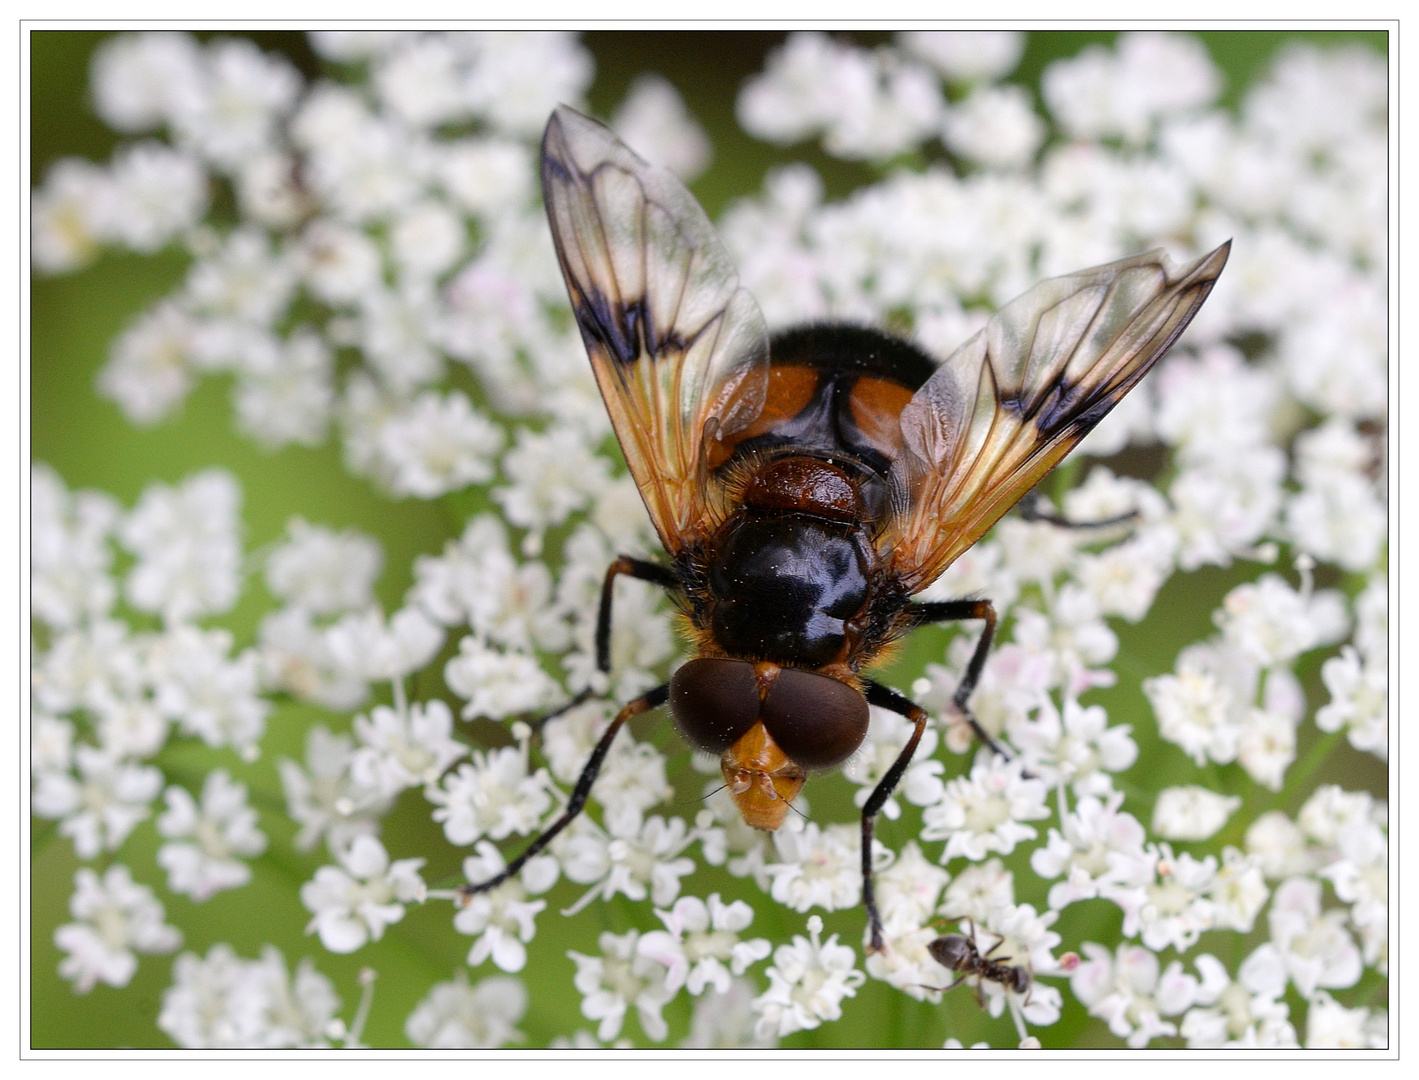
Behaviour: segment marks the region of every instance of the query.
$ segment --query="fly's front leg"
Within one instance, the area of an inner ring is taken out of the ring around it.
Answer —
[[[870,795],[863,808],[861,820],[861,866],[863,882],[863,901],[868,913],[870,932],[869,952],[880,952],[884,947],[882,922],[876,905],[872,869],[872,847],[875,818],[900,781],[922,737],[929,716],[925,710],[888,687],[869,681],[866,696],[869,703],[899,713],[914,723],[913,732],[895,761]]]
[[[913,605],[908,609],[915,626],[951,621],[977,619],[985,621],[985,627],[953,697],[953,705],[966,719],[975,735],[996,753],[1008,759],[1010,755],[985,731],[968,706],[968,701],[978,682],[995,633],[997,617],[994,607],[989,600],[961,600]]]
[[[543,849],[581,813],[604,761],[619,730],[632,717],[661,705],[668,699],[668,684],[664,684],[628,704],[619,712],[600,739],[579,777],[563,814],[500,873],[487,881],[476,884],[464,884],[456,889],[465,904],[474,895],[494,888],[520,871],[527,861]]]
[[[678,582],[672,571],[655,563],[623,555],[618,557],[608,568],[602,586],[596,628],[594,646],[597,669],[601,674],[609,676],[611,667],[610,648],[614,587],[615,579],[622,575],[650,582],[669,590],[678,589]],[[590,699],[594,692],[592,687],[586,687],[562,706],[540,718],[535,725],[538,729],[548,721],[562,715]]]

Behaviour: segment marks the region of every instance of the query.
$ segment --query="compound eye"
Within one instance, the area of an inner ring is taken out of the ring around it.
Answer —
[[[794,762],[808,769],[827,769],[842,763],[858,748],[867,733],[869,710],[865,697],[854,688],[830,677],[794,668],[783,668],[770,688],[762,706],[762,719],[774,741]]]
[[[759,696],[752,663],[746,661],[717,658],[698,658],[685,663],[671,677],[669,693],[669,706],[677,725],[687,740],[698,749],[719,754],[730,748],[758,720]]]

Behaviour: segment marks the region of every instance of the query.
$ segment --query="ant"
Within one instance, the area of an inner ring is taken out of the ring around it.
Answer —
[[[973,922],[968,916],[965,920],[969,928],[969,935],[949,934],[937,938],[928,945],[928,949],[934,959],[944,967],[960,974],[951,984],[944,988],[926,988],[943,992],[954,989],[971,976],[997,983],[1007,990],[1022,995],[1028,995],[1032,982],[1031,972],[1025,966],[1008,964],[1009,956],[993,960],[992,955],[1007,940],[1002,936],[985,953],[981,953],[976,942],[976,931]],[[975,987],[978,1003],[984,1008],[984,999],[979,981]]]

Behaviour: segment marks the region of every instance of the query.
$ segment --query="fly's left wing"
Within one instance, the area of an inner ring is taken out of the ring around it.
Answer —
[[[758,303],[738,283],[737,274],[702,208],[674,174],[644,162],[604,126],[562,105],[552,115],[543,138],[541,172],[546,211],[573,309],[607,408],[630,469],[665,548],[674,556],[704,527],[712,499],[705,462],[705,442],[746,427],[761,413],[768,384],[768,334]]]
[[[1195,262],[1179,268],[1160,250],[1043,282],[1001,309],[979,333],[951,355],[918,391],[900,415],[903,445],[889,476],[895,508],[878,545],[910,593],[920,592],[977,540],[1087,434],[1172,345],[1198,311],[1225,265],[1231,241]]]

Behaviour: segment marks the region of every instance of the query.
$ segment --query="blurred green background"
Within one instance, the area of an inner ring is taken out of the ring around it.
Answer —
[[[130,507],[148,482],[173,482],[214,464],[235,472],[242,483],[248,552],[279,538],[292,514],[335,528],[353,526],[380,538],[386,557],[377,592],[388,610],[397,607],[411,580],[414,555],[439,552],[481,501],[455,495],[435,502],[385,499],[343,469],[337,444],[265,453],[231,428],[228,378],[204,377],[177,417],[147,429],[134,428],[93,387],[109,343],[131,318],[181,281],[187,256],[173,249],[154,258],[110,253],[80,273],[32,281],[32,457],[55,467],[69,487],[107,490]],[[169,780],[196,791],[208,769],[221,765],[247,784],[271,842],[248,887],[219,894],[199,907],[167,892],[154,857],[160,841],[149,819],[114,857],[158,892],[190,950],[203,954],[218,941],[249,959],[268,941],[281,947],[291,968],[306,954],[334,981],[349,1019],[357,999],[356,972],[368,964],[379,971],[366,1044],[404,1047],[403,1020],[430,985],[458,971],[471,940],[452,931],[446,906],[415,907],[380,943],[351,956],[335,956],[301,933],[308,917],[297,890],[327,858],[295,853],[275,765],[283,755],[303,761],[306,729],[316,719],[343,730],[348,720],[311,706],[285,702],[270,717],[261,760],[247,766],[231,754],[175,738],[157,760]],[[692,189],[714,217],[729,199],[755,191],[768,166],[801,159],[817,167],[834,199],[875,178],[869,166],[838,161],[805,144],[784,150],[756,142],[737,129],[733,111],[738,86],[786,36],[780,32],[597,32],[584,38],[598,65],[589,100],[593,113],[609,115],[641,71],[657,71],[673,81],[714,142],[715,160]],[[65,921],[77,859],[53,821],[32,820],[32,1046],[39,1048],[170,1047],[154,1024],[173,958],[144,956],[134,981],[122,991],[101,985],[80,997],[58,976],[53,931]],[[1234,822],[1250,821],[1273,801],[1235,765],[1197,771],[1177,747],[1158,742],[1140,680],[1172,669],[1178,649],[1211,633],[1210,614],[1226,590],[1257,572],[1248,566],[1174,576],[1141,626],[1114,624],[1121,637],[1118,686],[1085,699],[1106,705],[1113,723],[1131,722],[1143,762],[1121,781],[1134,814],[1146,822],[1151,808],[1129,782],[1146,768],[1148,792],[1178,782],[1203,782],[1247,800]],[[31,180],[38,184],[55,160],[72,155],[104,162],[120,139],[95,117],[87,93],[87,60],[106,32],[31,31]],[[564,880],[548,897],[524,974],[533,1003],[520,1025],[531,1047],[594,1025],[582,1018],[566,948],[595,954],[600,930],[650,929],[647,910],[618,899],[565,919],[556,913],[582,891]],[[939,1047],[946,1037],[1014,1045],[1008,1019],[989,1020],[963,990],[929,1007],[871,980],[845,1007],[844,1021],[785,1039],[786,1047]],[[1302,37],[1325,44],[1356,37],[1383,53],[1385,33],[1212,32],[1199,35],[1228,79],[1223,101],[1232,107],[1283,43]],[[461,859],[429,819],[422,793],[410,790],[383,826],[391,857],[426,856],[425,881],[444,885],[456,881]],[[1385,795],[1386,767],[1332,739],[1316,751],[1321,769],[1283,809],[1293,811],[1321,779]],[[1032,33],[1015,81],[1034,89],[1046,64],[1116,35],[1105,32]],[[1055,925],[1068,946],[1083,939],[1113,940],[1120,916],[1112,904],[1074,904]],[[1047,1045],[1116,1046],[1064,987],[1065,1015],[1057,1027],[1040,1031]],[[271,600],[254,574],[234,612],[218,621],[245,647]],[[888,676],[903,688],[941,653],[947,631],[920,631]],[[241,34],[289,57],[309,80],[325,70],[302,34],[282,31]],[[850,785],[816,782],[808,793],[820,821],[853,821]],[[803,931],[805,917],[762,903],[752,931],[780,943]],[[1235,934],[1208,935],[1201,946],[1231,964],[1247,954],[1264,931],[1245,941]],[[651,716],[636,733],[657,742],[680,768],[689,760],[668,725]],[[860,949],[861,913],[854,909],[825,916],[827,932]],[[693,880],[695,895],[742,893],[745,884],[708,868]],[[1300,666],[1312,710],[1326,701],[1316,654]],[[1018,899],[1043,908],[1043,889],[1032,895],[1026,852],[1016,852]],[[666,1010],[673,1045],[687,1030],[690,1000],[684,994]],[[878,836],[895,849],[909,836],[904,825],[882,821]],[[1148,475],[1156,457],[1111,461],[1116,470]],[[1305,768],[1318,733],[1306,722],[1296,768]],[[699,790],[700,777],[687,771],[672,779],[681,795]],[[437,670],[412,690],[416,698],[441,692]],[[543,972],[560,991],[540,993],[535,981]],[[1066,466],[1057,483],[1078,482],[1079,468]],[[886,39],[886,34],[854,33],[864,44]],[[486,964],[472,979],[498,973]],[[632,1018],[625,1034],[640,1036]]]

